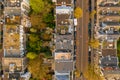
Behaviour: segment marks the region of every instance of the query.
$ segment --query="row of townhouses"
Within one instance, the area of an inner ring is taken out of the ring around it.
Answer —
[[[100,58],[99,60],[99,64],[101,72],[101,76],[104,76],[105,80],[119,80],[120,78],[120,70],[119,65],[118,67],[119,61],[117,55],[117,40],[119,39],[120,35],[120,0],[97,0],[97,22],[95,28],[95,33],[96,31],[95,38],[98,39],[99,39],[100,43],[99,54]]]
[[[25,56],[26,44],[26,35],[24,31],[25,26],[26,27],[30,27],[30,23],[28,15],[30,9],[29,4],[29,0],[2,0],[3,6],[4,6],[3,17],[2,21],[4,21],[0,24],[3,24],[3,54],[2,63],[3,73],[3,77],[2,75],[3,80],[29,80],[30,76],[30,73],[26,71],[27,65],[27,60]]]
[[[73,76],[74,64],[73,60],[74,52],[74,27],[73,23],[74,19],[73,15],[74,5],[73,1],[75,0],[54,0],[56,6],[55,9],[55,15],[56,25],[54,39],[55,44],[54,57],[54,67],[55,67],[54,69],[55,73],[54,80],[73,80]]]

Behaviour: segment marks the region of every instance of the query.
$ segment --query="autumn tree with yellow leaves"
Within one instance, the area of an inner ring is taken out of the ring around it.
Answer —
[[[77,7],[76,9],[75,7],[74,16],[77,18],[83,17],[82,16],[83,13],[81,8],[80,7]]]

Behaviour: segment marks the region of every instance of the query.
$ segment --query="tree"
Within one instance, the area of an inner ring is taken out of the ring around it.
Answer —
[[[78,79],[80,77],[80,73],[77,69],[75,72],[75,75]]]
[[[117,42],[117,49],[120,53],[120,38]]]
[[[81,8],[80,7],[77,7],[76,9],[75,7],[74,16],[77,18],[83,17],[82,16],[83,13]]]
[[[38,13],[37,14],[43,11],[44,9],[44,1],[42,0],[30,0],[30,5],[34,13]]]
[[[29,39],[31,42],[35,42],[39,40],[39,36],[35,34],[31,34],[29,35]]]
[[[42,18],[43,14],[42,16],[40,15],[32,14],[30,15],[31,21],[31,23],[33,27],[34,28],[38,30],[42,30],[46,28],[46,24],[44,23],[43,22]]]
[[[100,43],[99,44],[99,40],[95,39],[91,39],[89,43],[90,46],[95,49],[98,48]]]
[[[94,66],[89,65],[88,68],[88,69],[84,74],[85,78],[88,80],[94,80],[92,79],[97,80],[103,80],[101,76],[100,75],[100,74],[95,73],[95,71]]]
[[[31,59],[35,59],[37,56],[37,54],[33,52],[28,52],[26,56],[27,58]]]
[[[37,32],[37,29],[33,28],[30,28],[30,32],[35,33]]]
[[[43,62],[43,58],[45,58],[41,55],[40,55],[34,59],[30,60],[29,61],[28,65],[28,69],[31,73],[33,78],[37,80],[51,80],[47,78],[51,78],[48,76],[51,76],[47,73],[49,73],[48,65],[47,67]]]
[[[90,14],[91,19],[96,13],[96,11],[94,9]]]
[[[47,41],[51,40],[51,35],[46,33],[43,33],[41,36],[42,39]]]

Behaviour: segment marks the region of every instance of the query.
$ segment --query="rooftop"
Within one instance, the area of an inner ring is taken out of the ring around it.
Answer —
[[[69,6],[63,5],[61,6],[56,6],[56,14],[71,14],[71,13],[73,10],[73,8]]]
[[[101,59],[101,66],[104,67],[118,67],[118,58],[116,57],[112,57],[108,56]]]
[[[57,4],[62,5],[66,5],[71,4],[72,0],[56,0]]]
[[[69,77],[71,76],[67,75],[61,74],[63,75],[56,75],[56,80],[70,80]]]
[[[19,57],[23,55],[24,54],[23,49],[24,51],[23,40],[23,36],[24,38],[23,33],[23,31],[22,26],[12,25],[6,25],[4,28],[4,35],[3,42],[4,52],[4,56],[7,56],[5,57],[10,56],[15,57],[13,56],[17,57],[18,56]]]
[[[117,50],[115,49],[102,49],[102,56],[104,57],[108,56],[115,57],[117,56]]]
[[[5,6],[8,7],[20,7],[21,3],[21,0],[4,0],[5,2]]]
[[[62,62],[58,61],[58,63],[56,60],[55,65],[55,71],[59,73],[67,73],[72,71],[73,69],[73,61],[66,61]]]
[[[55,53],[55,60],[70,60],[72,56],[71,57],[71,53],[66,53],[68,52],[64,53],[66,52],[58,52],[60,53]]]
[[[21,14],[21,9],[19,8],[13,8],[9,7],[11,8],[5,8],[4,12],[5,11],[4,15],[5,13],[5,16],[14,16],[15,15],[20,16]]]
[[[3,70],[6,72],[19,72],[23,71],[26,67],[26,63],[27,59],[25,58],[2,58],[2,62]]]
[[[6,24],[20,24],[21,22],[21,17],[16,15],[12,15],[10,16],[6,16],[5,19]]]
[[[70,34],[66,35],[56,35],[56,41],[55,39],[56,44],[55,45],[56,49],[61,49],[72,50],[74,45],[73,39],[74,41],[73,36],[74,35],[68,35]]]

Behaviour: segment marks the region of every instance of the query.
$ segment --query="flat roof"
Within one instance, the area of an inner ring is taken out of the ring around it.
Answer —
[[[10,57],[19,57],[23,55],[24,54],[23,49],[24,51],[24,46],[22,45],[24,45],[23,41],[24,43],[23,39],[24,35],[23,37],[23,30],[22,26],[18,25],[5,25],[3,31],[4,29],[4,33],[2,34],[4,34],[3,43],[4,52],[4,56],[8,57],[12,56]]]
[[[63,75],[65,74],[61,75],[56,75],[56,80],[70,80],[70,76],[68,75]]]
[[[107,56],[109,57],[105,57],[101,59],[101,66],[104,67],[117,67],[118,65],[118,58],[117,57],[113,57]]]
[[[59,73],[67,73],[72,71],[74,66],[73,65],[73,61],[67,61],[59,62],[61,61],[56,61],[55,64],[55,71],[57,71]]]

